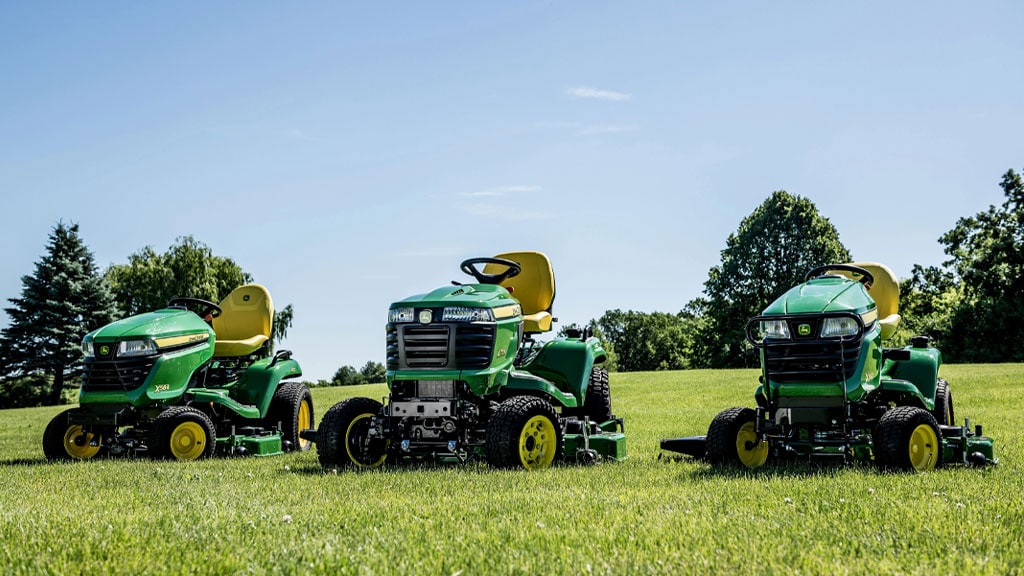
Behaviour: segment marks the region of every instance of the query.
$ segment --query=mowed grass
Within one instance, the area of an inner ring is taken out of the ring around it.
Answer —
[[[660,438],[704,433],[713,415],[730,405],[751,405],[758,372],[750,370],[612,374],[613,407],[626,419],[630,457],[627,462],[586,467],[567,465],[536,473],[491,470],[482,464],[397,468],[366,472],[321,471],[314,451],[271,458],[219,459],[188,463],[109,459],[52,465],[42,459],[41,432],[58,407],[0,411],[0,571],[5,574],[467,574],[518,573],[549,574],[725,573],[748,574],[1007,574],[1024,572],[1024,477],[1022,471],[1024,409],[1024,365],[944,366],[942,373],[951,383],[958,418],[969,417],[995,439],[1001,465],[986,469],[948,468],[925,474],[883,474],[868,466],[820,467],[793,463],[755,471],[717,470],[688,459],[658,456]],[[316,415],[348,395],[384,396],[384,386],[315,389]]]

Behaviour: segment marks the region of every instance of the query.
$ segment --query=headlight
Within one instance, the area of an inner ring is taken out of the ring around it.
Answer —
[[[157,348],[155,344],[152,340],[132,340],[130,341],[123,341],[119,343],[117,356],[122,357],[129,357],[153,354],[157,353]]]
[[[791,338],[788,323],[784,320],[768,320],[766,321],[761,321],[761,331],[764,338],[783,339],[787,339]]]
[[[87,358],[94,358],[94,349],[92,341],[87,341],[83,340],[81,344],[82,354]]]
[[[403,308],[390,308],[388,314],[388,322],[393,323],[412,322],[414,319],[414,309],[410,307],[405,307]]]
[[[824,319],[822,327],[821,337],[825,338],[832,337],[838,337],[854,335],[859,331],[859,326],[855,319],[851,317],[832,317]]]
[[[454,307],[447,307],[443,309],[442,322],[475,322],[480,321],[491,322],[495,320],[492,311],[487,308],[474,308],[458,306]]]

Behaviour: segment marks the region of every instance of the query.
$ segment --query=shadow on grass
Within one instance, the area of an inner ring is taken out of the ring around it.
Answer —
[[[18,458],[20,459],[4,460],[0,460],[0,467],[7,466],[36,466],[51,463],[44,458]]]
[[[869,463],[859,462],[844,463],[823,461],[817,462],[806,459],[790,459],[771,462],[759,468],[746,468],[739,465],[712,465],[705,460],[686,456],[668,455],[663,453],[658,456],[658,461],[670,464],[683,463],[698,466],[684,474],[691,480],[707,480],[733,478],[803,478],[815,476],[830,476],[849,471],[868,472],[878,474],[889,474]]]

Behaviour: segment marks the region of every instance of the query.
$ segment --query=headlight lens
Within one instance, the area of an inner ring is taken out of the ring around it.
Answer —
[[[414,309],[411,307],[405,307],[401,308],[393,308],[389,309],[388,318],[388,323],[393,323],[412,322],[414,319]]]
[[[480,321],[491,322],[495,320],[492,311],[487,308],[474,308],[458,306],[454,307],[447,307],[443,309],[442,322],[475,322]]]
[[[81,346],[82,352],[85,358],[94,358],[94,350],[93,343],[90,341],[82,340]]]
[[[132,340],[130,341],[123,341],[119,343],[118,352],[118,357],[129,357],[153,354],[157,353],[157,348],[155,344],[152,340]]]
[[[822,327],[821,335],[823,338],[848,336],[857,334],[859,327],[855,319],[851,317],[831,317],[824,320]]]
[[[761,321],[761,331],[764,338],[783,339],[787,339],[791,338],[788,323],[784,320],[767,320],[765,321]]]

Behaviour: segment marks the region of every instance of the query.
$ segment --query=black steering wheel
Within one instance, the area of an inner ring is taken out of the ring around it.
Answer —
[[[859,282],[868,286],[872,285],[875,277],[867,270],[857,266],[845,264],[833,264],[831,265],[820,266],[813,269],[806,274],[805,281],[810,280],[814,278],[826,276],[825,272],[835,270],[848,271],[860,275]]]
[[[521,265],[514,261],[498,258],[474,258],[465,260],[461,263],[460,268],[463,272],[474,277],[479,284],[498,284],[507,279],[517,276],[521,271]],[[479,264],[494,264],[508,267],[506,270],[498,274],[487,274],[475,267]]]
[[[167,307],[178,307],[193,311],[198,315],[205,320],[210,320],[221,315],[222,310],[219,305],[209,301],[197,298],[185,297],[174,297],[168,302]],[[196,312],[197,308],[200,311]]]

